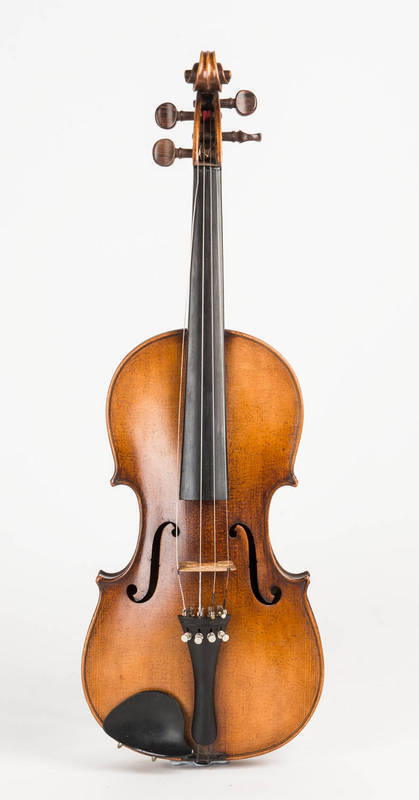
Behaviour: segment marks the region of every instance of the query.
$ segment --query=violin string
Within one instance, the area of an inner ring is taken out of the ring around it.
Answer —
[[[187,299],[185,305],[185,311],[182,336],[181,361],[179,388],[178,416],[177,435],[177,473],[178,477],[177,484],[177,491],[175,513],[175,548],[176,570],[182,602],[182,611],[184,611],[186,607],[179,566],[179,550],[178,546],[179,530],[179,505],[180,483],[180,413],[182,392],[183,378],[184,348],[185,336],[186,319]]]
[[[183,382],[184,368],[186,325],[188,310],[188,288],[185,292],[186,297],[185,301],[181,351],[181,358],[179,388],[177,430],[177,490],[175,508],[175,548],[176,570],[182,602],[182,610],[186,609],[185,600],[179,566],[179,555],[178,548],[179,526],[178,528],[179,516],[180,484],[180,471],[181,467],[180,448],[181,412]],[[191,230],[190,259],[190,265],[192,264],[193,252],[193,243],[195,226],[196,208],[199,180],[199,169],[198,171],[193,201]],[[189,284],[189,277],[187,285]]]
[[[200,490],[199,513],[199,578],[198,601],[198,614],[202,615],[202,534],[203,500],[203,385],[204,363],[204,300],[205,296],[204,283],[205,229],[206,182],[205,151],[205,137],[203,136],[204,159],[203,170],[203,180],[202,229],[201,277],[201,366],[200,399]]]
[[[211,606],[215,608],[216,579],[217,575],[216,565],[217,555],[217,539],[216,530],[217,526],[216,513],[216,463],[215,440],[215,367],[214,344],[214,273],[213,240],[213,170],[210,166],[210,268],[211,290],[211,349],[212,371],[212,384],[211,388],[212,398],[212,456],[213,472],[212,476],[213,488],[213,557],[214,561],[213,584]],[[210,140],[212,148],[212,116],[210,122]]]
[[[217,246],[218,252],[218,268],[219,298],[220,308],[223,308],[224,300],[223,273],[223,253],[222,230],[222,214],[221,181],[221,168],[217,182],[217,196],[218,220],[218,226],[217,230],[218,238]],[[225,421],[224,435],[225,449],[224,472],[224,481],[226,494],[225,507],[225,521],[226,557],[228,563],[230,559],[229,540],[229,513],[228,490],[228,475],[227,462],[228,446],[226,426],[226,418]],[[230,567],[227,566],[223,605],[223,608],[226,608],[230,574]],[[225,334],[223,330],[224,340],[223,345],[225,357]],[[226,405],[226,397],[224,401]]]

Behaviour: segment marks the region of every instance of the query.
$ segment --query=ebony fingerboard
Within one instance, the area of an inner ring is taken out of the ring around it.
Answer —
[[[226,440],[225,387],[223,256],[222,239],[221,167],[194,167],[194,200],[187,350],[180,492],[180,498],[187,500],[226,500],[228,495]]]

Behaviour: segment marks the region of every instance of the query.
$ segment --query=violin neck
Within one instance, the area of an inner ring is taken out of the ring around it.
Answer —
[[[187,500],[226,500],[228,496],[228,483],[226,449],[224,327],[223,243],[222,236],[221,168],[212,166],[195,166],[194,173],[192,244],[186,365],[182,455],[181,463],[180,498]]]

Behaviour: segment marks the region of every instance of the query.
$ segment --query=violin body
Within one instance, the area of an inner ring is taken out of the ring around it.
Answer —
[[[152,157],[161,166],[169,166],[177,158],[193,158],[194,171],[188,327],[152,338],[132,351],[119,366],[110,385],[107,406],[108,432],[115,462],[113,485],[124,484],[132,488],[139,502],[140,529],[137,547],[129,564],[117,573],[98,572],[99,601],[88,632],[83,654],[82,677],[86,698],[95,717],[106,733],[122,745],[150,756],[206,764],[253,756],[275,749],[296,735],[309,719],[320,697],[323,674],[322,650],[317,627],[307,597],[308,573],[291,574],[280,566],[271,547],[268,528],[269,505],[274,491],[285,484],[296,486],[294,463],[302,428],[303,410],[300,388],[292,369],[274,349],[250,336],[224,329],[224,309],[221,180],[221,142],[261,141],[261,134],[221,131],[221,108],[234,108],[244,117],[256,109],[256,97],[247,90],[239,91],[234,99],[221,100],[218,94],[231,77],[211,52],[202,52],[200,61],[184,74],[197,93],[193,112],[179,112],[171,102],[158,107],[155,119],[161,127],[170,128],[178,121],[194,120],[193,149],[177,149],[168,138],[156,142]]]
[[[274,490],[285,484],[296,485],[293,467],[301,431],[303,412],[301,393],[294,372],[275,350],[250,336],[226,331],[226,400],[229,476],[230,555],[237,568],[229,592],[229,604],[234,610],[228,628],[234,647],[220,651],[215,686],[215,707],[223,712],[217,715],[218,734],[213,746],[228,759],[249,757],[277,748],[296,735],[312,715],[321,691],[323,669],[320,636],[306,595],[309,573],[289,574],[278,564],[270,545],[268,529],[269,504]],[[161,538],[157,581],[152,597],[142,604],[128,601],[127,586],[136,585],[139,596],[146,596],[150,586],[153,543],[161,526],[171,520],[178,483],[176,465],[178,401],[182,338],[181,331],[161,335],[139,346],[122,362],[111,383],[107,409],[108,429],[116,466],[112,484],[128,484],[138,496],[142,525],[135,554],[126,568],[117,574],[98,573],[100,598],[86,641],[83,662],[83,678],[87,701],[100,724],[116,704],[139,691],[158,690],[175,695],[184,713],[186,738],[190,740],[194,701],[194,681],[187,649],[179,646],[178,585],[172,557],[174,540],[168,525]],[[180,518],[179,554],[196,560],[198,541],[190,542],[198,526],[196,502],[190,501],[186,519]],[[243,525],[251,532],[257,560],[257,589],[261,599],[254,595],[249,566],[249,540]],[[204,558],[211,560],[211,535],[203,537],[208,544]],[[280,587],[280,600],[273,604],[272,586]],[[211,513],[206,514],[207,528],[211,523]]]

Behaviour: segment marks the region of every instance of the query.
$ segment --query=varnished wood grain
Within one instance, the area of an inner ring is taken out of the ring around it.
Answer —
[[[323,670],[321,646],[316,624],[307,598],[308,573],[292,575],[280,566],[270,546],[268,527],[269,502],[275,489],[284,484],[296,485],[293,469],[302,423],[302,399],[296,379],[289,366],[273,349],[249,336],[226,331],[226,398],[229,478],[228,527],[240,522],[252,531],[256,549],[260,594],[268,601],[272,600],[271,586],[279,586],[283,595],[276,605],[265,605],[256,598],[250,585],[248,544],[245,530],[239,526],[227,554],[225,502],[217,502],[217,560],[231,559],[238,569],[230,573],[228,598],[230,642],[222,644],[216,676],[215,699],[218,733],[214,747],[231,759],[249,757],[278,747],[298,733],[314,711],[321,690]],[[86,640],[83,658],[83,682],[87,700],[99,724],[112,708],[129,696],[142,690],[160,690],[172,694],[182,706],[189,740],[193,706],[193,676],[188,650],[181,641],[177,615],[182,610],[175,566],[175,540],[168,526],[162,537],[158,583],[153,597],[142,605],[128,599],[126,586],[135,583],[140,597],[148,590],[152,541],[158,526],[175,518],[175,505],[178,492],[177,429],[182,332],[173,332],[154,338],[134,350],[116,371],[108,396],[108,430],[115,460],[114,484],[129,484],[137,495],[141,516],[140,533],[135,553],[126,568],[114,574],[98,573],[99,600]],[[199,502],[181,501],[179,507],[179,561],[199,561]],[[213,503],[206,502],[203,517],[203,561],[213,561]],[[197,574],[182,573],[187,605],[197,606]],[[204,605],[210,605],[213,574],[202,574]],[[216,602],[222,603],[226,573],[218,573]]]

